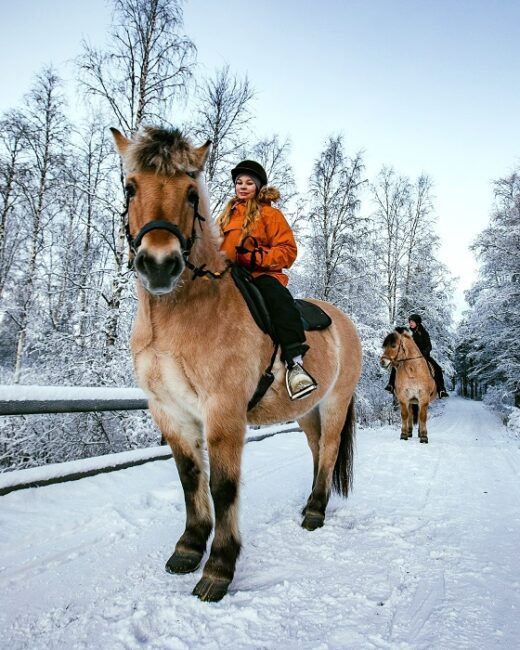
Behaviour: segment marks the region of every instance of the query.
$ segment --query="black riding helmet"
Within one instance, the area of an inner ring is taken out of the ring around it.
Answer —
[[[408,319],[408,321],[412,321],[416,322],[417,325],[420,325],[422,322],[422,317],[418,314],[411,314]]]
[[[237,178],[241,175],[248,175],[254,180],[257,185],[257,189],[260,190],[263,186],[267,185],[268,180],[267,175],[263,167],[258,162],[250,160],[244,160],[238,164],[235,168],[231,170],[231,175],[234,183],[236,183]]]

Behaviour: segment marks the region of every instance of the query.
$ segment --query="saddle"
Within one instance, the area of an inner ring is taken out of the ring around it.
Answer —
[[[274,343],[278,343],[275,336],[270,316],[264,300],[260,292],[254,284],[251,274],[244,267],[234,266],[231,269],[231,274],[234,281],[249,308],[251,315],[260,329],[271,337]],[[317,305],[308,301],[300,299],[295,299],[295,304],[300,314],[304,330],[306,331],[321,330],[325,329],[331,325],[332,321],[328,314]]]
[[[275,347],[268,367],[261,376],[254,394],[248,404],[248,412],[258,404],[274,381],[274,376],[272,371],[278,350],[279,343],[274,332],[271,319],[265,302],[260,292],[254,284],[251,274],[245,268],[234,265],[231,269],[231,275],[236,285],[243,297],[257,326],[272,339]],[[321,308],[313,303],[296,298],[295,303],[300,315],[302,322],[305,331],[320,330],[325,329],[331,325],[332,320]]]

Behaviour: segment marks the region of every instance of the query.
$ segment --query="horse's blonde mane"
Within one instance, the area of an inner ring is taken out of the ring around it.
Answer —
[[[204,161],[201,161],[200,151],[193,147],[180,130],[150,127],[145,127],[133,136],[124,152],[124,161],[126,173],[149,171],[153,171],[160,175],[173,176],[177,173],[191,173],[200,172]]]
[[[196,178],[196,182],[199,196],[199,212],[209,221],[211,216],[211,211],[209,194],[205,180],[205,176],[204,173],[199,173]],[[212,218],[210,222],[213,222]]]

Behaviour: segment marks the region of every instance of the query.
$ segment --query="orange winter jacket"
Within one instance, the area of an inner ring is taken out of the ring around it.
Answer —
[[[256,269],[252,274],[254,278],[265,274],[270,275],[280,281],[285,287],[290,279],[282,270],[291,267],[297,256],[297,247],[292,230],[281,211],[264,202],[261,208],[261,215],[254,225],[250,235],[258,241],[258,247],[262,249],[261,262],[258,258]],[[223,228],[223,240],[221,249],[230,260],[235,261],[237,252],[235,248],[242,245],[242,226],[245,215],[245,203],[237,202],[233,208],[230,222]],[[251,251],[255,246],[249,238],[245,243],[245,247]]]

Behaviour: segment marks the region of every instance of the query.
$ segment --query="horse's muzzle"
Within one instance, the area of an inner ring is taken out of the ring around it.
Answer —
[[[135,269],[140,278],[145,289],[150,293],[154,295],[164,295],[170,293],[175,287],[179,278],[184,270],[185,264],[183,257],[179,252],[175,251],[159,259],[145,250],[141,250],[136,256],[134,262]]]
[[[390,366],[391,362],[391,360],[385,357],[381,357],[380,361],[380,365],[384,368],[388,368]]]

